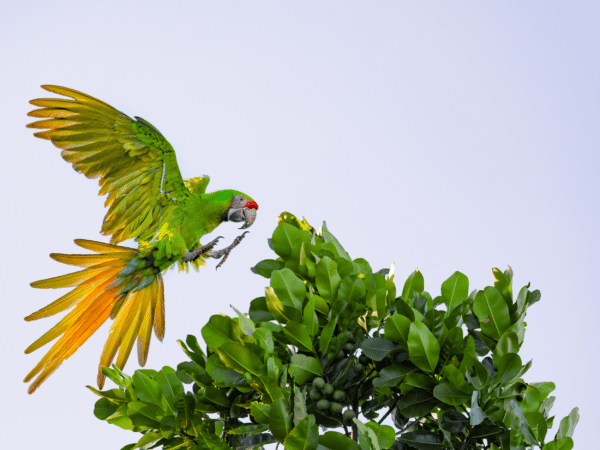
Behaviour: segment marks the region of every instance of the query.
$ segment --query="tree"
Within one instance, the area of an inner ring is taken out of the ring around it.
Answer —
[[[549,395],[556,386],[551,382],[527,383],[522,378],[533,362],[522,363],[518,353],[524,339],[526,310],[540,300],[540,292],[525,286],[513,297],[513,271],[493,269],[494,285],[469,292],[469,278],[457,271],[441,285],[441,295],[434,297],[425,291],[423,275],[416,269],[397,293],[394,268],[373,272],[367,260],[351,258],[324,223],[321,231],[288,213],[282,213],[269,245],[278,257],[259,262],[251,271],[270,280],[264,296],[251,300],[248,315],[235,310],[237,317],[214,315],[202,329],[206,352],[191,334],[180,345],[189,359],[175,369],[137,370],[131,378],[114,366],[102,370],[119,387],[102,392],[87,386],[102,398],[96,402],[94,413],[98,418],[128,430],[143,433],[138,442],[123,448],[206,449],[251,449],[279,441],[288,450],[366,450],[519,449],[570,450],[573,446],[572,436],[579,417],[578,407],[562,420],[553,440],[546,436],[555,419],[550,413],[555,397]]]

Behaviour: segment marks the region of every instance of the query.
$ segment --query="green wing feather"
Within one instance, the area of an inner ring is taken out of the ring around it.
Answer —
[[[156,128],[141,118],[132,119],[104,102],[72,89],[56,86],[45,85],[41,87],[48,91],[71,98],[71,100],[57,98],[37,99],[29,102],[40,108],[29,112],[29,116],[43,119],[32,123],[27,127],[47,130],[35,133],[38,138],[51,140],[54,145],[62,150],[61,155],[77,171],[89,178],[99,178],[100,195],[107,195],[105,204],[109,209],[104,219],[101,232],[111,236],[111,243],[115,244],[128,239],[138,237],[156,229],[164,213],[184,201],[191,194],[179,171],[173,147]]]

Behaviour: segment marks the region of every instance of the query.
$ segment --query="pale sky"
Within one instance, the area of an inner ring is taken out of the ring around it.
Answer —
[[[25,356],[23,350],[58,321],[54,317],[26,324],[23,318],[65,292],[30,289],[29,282],[65,273],[69,268],[49,259],[49,252],[77,253],[74,237],[106,241],[98,232],[105,212],[96,182],[74,172],[50,143],[35,139],[27,128],[30,99],[47,96],[39,84],[59,84],[89,93],[131,116],[141,116],[157,126],[175,147],[183,176],[211,175],[209,190],[232,188],[248,193],[261,205],[255,225],[224,266],[215,273],[213,261],[199,274],[166,274],[166,335],[164,343],[152,342],[147,368],[175,365],[186,358],[175,342],[190,333],[197,334],[213,313],[234,314],[229,305],[246,312],[251,299],[262,295],[268,281],[249,270],[258,260],[274,257],[267,244],[280,212],[288,210],[317,226],[324,220],[353,258],[364,257],[377,271],[395,261],[398,285],[417,267],[423,272],[428,292],[439,296],[441,283],[457,269],[468,275],[472,289],[492,284],[491,267],[514,267],[516,289],[529,282],[542,292],[542,300],[530,309],[522,359],[535,359],[525,381],[554,381],[556,425],[576,405],[582,415],[574,437],[576,449],[597,447],[598,359],[598,283],[600,243],[598,235],[600,120],[600,24],[596,1],[422,1],[184,2],[3,2],[0,6],[0,54],[2,59],[3,203],[1,272],[5,310],[0,333],[4,365],[1,374],[3,445],[9,448],[118,449],[140,437],[96,419],[92,413],[96,397],[83,386],[95,383],[97,362],[109,328],[106,324],[31,397],[21,379],[37,363],[44,350]],[[240,233],[231,223],[215,230],[230,242]],[[139,366],[134,355],[125,369],[130,374]]]

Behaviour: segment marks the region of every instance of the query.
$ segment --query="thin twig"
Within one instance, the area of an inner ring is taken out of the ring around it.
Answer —
[[[378,424],[381,424],[391,413],[395,407],[395,404],[391,406],[384,416],[379,420]]]

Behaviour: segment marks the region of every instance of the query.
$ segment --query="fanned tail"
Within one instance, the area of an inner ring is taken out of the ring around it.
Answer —
[[[116,365],[122,369],[125,365],[136,340],[139,364],[144,367],[148,354],[152,327],[157,338],[162,341],[164,334],[164,288],[161,274],[153,267],[147,267],[137,258],[138,250],[121,246],[79,239],[74,241],[78,246],[97,253],[76,255],[50,254],[52,258],[60,262],[86,268],[80,271],[31,283],[32,288],[52,288],[73,287],[71,291],[50,304],[25,318],[29,321],[51,316],[71,308],[70,312],[51,329],[26,349],[24,353],[30,353],[61,336],[29,374],[25,377],[24,382],[28,382],[38,375],[28,388],[28,393],[32,393],[110,317],[114,320],[102,353],[98,369],[98,386],[102,389],[105,379],[100,368],[110,365],[117,355]]]

